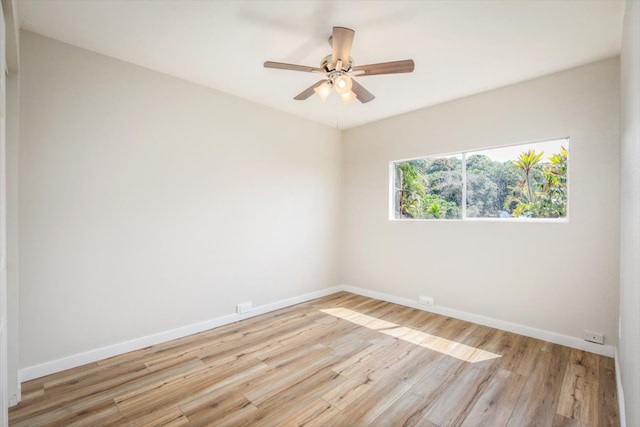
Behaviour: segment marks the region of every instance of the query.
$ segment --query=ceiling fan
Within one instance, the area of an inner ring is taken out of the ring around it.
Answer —
[[[414,63],[412,59],[358,66],[354,66],[353,60],[350,56],[351,49],[355,32],[351,29],[343,27],[333,27],[332,36],[328,39],[332,49],[332,53],[323,59],[320,67],[315,67],[268,61],[264,62],[264,67],[269,68],[317,73],[325,76],[320,80],[293,98],[297,100],[306,100],[315,92],[324,102],[334,87],[344,104],[350,103],[355,97],[363,104],[371,101],[376,97],[352,78],[373,75],[400,73],[411,73],[414,69]]]

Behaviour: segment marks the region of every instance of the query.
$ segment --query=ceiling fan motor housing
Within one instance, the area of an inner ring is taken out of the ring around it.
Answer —
[[[330,55],[325,56],[321,62],[321,68],[325,69],[328,72],[337,71],[332,65],[332,54],[328,54]],[[353,66],[353,58],[350,56],[348,62],[342,61],[342,71],[350,72]]]

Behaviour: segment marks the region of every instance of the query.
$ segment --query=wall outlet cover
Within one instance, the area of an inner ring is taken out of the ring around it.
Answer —
[[[597,332],[593,332],[584,330],[584,340],[586,341],[595,343],[600,344],[604,344],[604,334]]]
[[[434,298],[432,297],[424,296],[420,296],[419,299],[420,304],[431,307],[434,305]]]
[[[242,314],[247,312],[251,310],[252,308],[252,302],[245,302],[237,305],[237,309],[236,307],[237,314]]]

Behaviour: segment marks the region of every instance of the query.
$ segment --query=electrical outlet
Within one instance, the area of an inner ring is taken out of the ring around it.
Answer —
[[[587,331],[585,329],[584,334],[584,340],[586,341],[595,343],[600,344],[604,344],[604,334],[600,333]]]
[[[247,312],[251,310],[252,308],[252,302],[248,301],[250,302],[246,302],[238,304],[236,309],[237,313],[238,314],[242,314]]]
[[[434,304],[434,299],[433,297],[423,296],[419,296],[419,300],[420,304],[430,307],[432,307]]]

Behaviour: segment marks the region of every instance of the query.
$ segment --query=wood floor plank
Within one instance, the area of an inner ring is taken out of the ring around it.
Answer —
[[[342,375],[348,378],[359,378],[366,377],[372,380],[381,378],[388,375],[395,375],[396,370],[413,360],[410,355],[420,351],[419,347],[409,343],[398,341],[395,345],[388,347],[382,347],[379,351],[372,354],[373,359],[363,363],[359,363],[341,372]]]
[[[212,384],[216,385],[230,378],[234,378],[238,375],[250,370],[261,371],[265,365],[257,359],[249,358],[240,358],[220,369],[213,367],[206,367],[192,371],[185,375],[165,379],[129,393],[115,397],[116,404],[123,415],[130,417],[157,409],[180,401],[186,390],[193,397],[209,390]]]
[[[83,413],[89,412],[91,408],[96,408],[102,405],[113,403],[113,399],[117,394],[142,388],[148,384],[172,376],[184,374],[185,370],[193,369],[193,366],[181,366],[176,369],[166,371],[151,377],[145,367],[140,369],[134,367],[140,366],[138,361],[134,361],[131,365],[135,368],[112,378],[105,378],[103,371],[96,375],[104,380],[103,382],[89,381],[90,385],[82,385],[77,388],[63,382],[63,387],[46,390],[42,397],[31,401],[24,401],[11,410],[12,420],[19,421],[26,419],[34,422],[41,419],[46,420],[56,413],[55,419],[66,419],[66,413],[78,412]],[[199,367],[202,362],[198,362]],[[75,377],[75,371],[72,376]]]
[[[412,426],[423,425],[432,423],[426,419],[426,415],[435,403],[437,399],[442,393],[442,385],[450,383],[449,372],[436,368],[432,368],[429,372],[422,377],[419,382],[413,384],[409,390],[391,409],[384,412],[375,419],[370,426],[375,427],[398,426]]]
[[[512,350],[506,353],[504,357],[502,357],[500,367],[506,370],[517,373],[524,376],[528,376],[533,369],[539,352],[541,351],[543,342],[529,337],[521,336],[516,336],[516,341],[513,345]]]
[[[370,345],[370,343],[362,338],[359,334],[349,331],[343,330],[342,334],[335,337],[329,341],[324,341],[321,343],[332,349],[332,354],[347,358],[356,353],[360,352]],[[353,325],[347,325],[350,329]]]
[[[336,358],[328,353],[323,354],[319,352],[311,357],[305,357],[298,360],[299,364],[292,365],[279,369],[274,376],[267,381],[258,382],[259,386],[243,393],[254,405],[259,406],[265,402],[271,400],[277,395],[288,389],[293,385],[306,379],[318,370],[327,368],[335,362]]]
[[[500,369],[480,397],[472,409],[461,424],[462,427],[495,427],[506,426],[518,401],[526,382],[526,377],[504,370]]]
[[[493,378],[494,373],[472,367],[473,366],[469,365],[459,374],[459,380],[452,383],[438,399],[432,407],[426,414],[427,419],[437,425],[460,425],[464,420],[476,403]]]
[[[122,424],[126,424],[130,427],[143,427],[160,426],[158,425],[177,427],[189,423],[189,419],[184,415],[180,409],[173,407],[165,407],[155,411],[154,411],[143,416],[127,420],[126,418],[122,418]]]
[[[556,414],[554,418],[553,425],[555,427],[586,427],[590,425],[588,424],[583,423],[571,418],[568,418],[558,414]]]
[[[338,427],[349,425],[358,425],[367,426],[390,407],[410,389],[411,385],[394,376],[386,376],[372,386],[366,394],[361,394],[326,425]]]
[[[598,379],[599,371],[599,358],[594,354],[574,349],[571,352],[569,363],[567,366],[561,393],[562,397],[558,404],[557,413],[567,418],[576,420],[588,425],[593,420],[597,418],[597,405],[599,394],[599,383]]]
[[[405,381],[411,384],[415,384],[422,381],[424,377],[428,375],[433,376],[434,371],[438,370],[439,362],[445,357],[443,354],[427,349],[419,348],[406,358],[406,362],[398,365],[394,371],[394,374]]]
[[[254,367],[241,371],[222,380],[223,381],[213,382],[207,387],[200,390],[196,393],[190,391],[173,404],[178,407],[189,417],[195,412],[201,411],[205,406],[209,410],[223,408],[222,402],[230,396],[233,398],[238,398],[242,407],[248,406],[241,402],[251,403],[241,393],[243,386],[249,381],[264,374],[267,369],[266,365],[255,365]]]
[[[415,309],[344,292],[338,293],[224,326],[110,358],[24,383],[22,402],[9,411],[10,426],[250,426],[347,426],[351,427],[424,426],[571,426],[576,427],[619,426],[619,420],[613,359]]]
[[[242,394],[231,391],[218,390],[218,393],[212,393],[207,396],[207,399],[200,399],[197,406],[189,402],[179,407],[188,420],[190,426],[196,425],[200,426],[210,426],[214,420],[217,425],[237,425],[239,419],[258,410]]]
[[[559,399],[561,398],[562,385],[569,360],[571,349],[554,344],[551,351],[540,351],[533,370],[527,377],[527,381],[507,425],[514,427],[525,425],[552,425],[555,417]]]
[[[428,422],[425,417],[433,402],[426,399],[422,395],[413,393],[409,390],[389,408],[383,412],[373,420],[369,427],[411,427]]]
[[[504,331],[492,329],[490,333],[484,336],[476,345],[485,351],[499,355],[501,357],[477,363],[476,367],[489,370],[504,366],[506,362],[505,359],[514,351],[513,349],[517,342],[518,336],[514,334]]]
[[[363,395],[368,393],[373,386],[374,381],[367,377],[348,379],[322,396],[322,398],[332,406],[343,410]]]
[[[326,425],[330,420],[335,418],[340,413],[340,409],[333,406],[323,399],[320,398],[313,401],[292,414],[283,424],[284,426],[299,427],[321,427]]]
[[[244,424],[253,425],[272,425],[277,426],[289,424],[289,420],[299,412],[299,408],[303,408],[315,401],[328,390],[337,386],[346,379],[327,369],[316,369],[316,370],[303,381],[298,381],[292,384],[286,389],[264,401],[258,407],[258,411],[249,418],[244,418]]]
[[[598,411],[598,425],[603,426],[616,426],[620,424],[618,413],[616,394],[615,366],[613,358],[600,358],[599,387],[600,393],[598,401],[599,402]]]
[[[410,355],[412,351],[416,350],[418,347],[412,344],[402,341],[396,340],[379,345],[372,345],[362,352],[333,368],[335,371],[348,378],[358,378],[366,376],[381,376],[392,367],[394,363],[398,363],[403,359]]]

